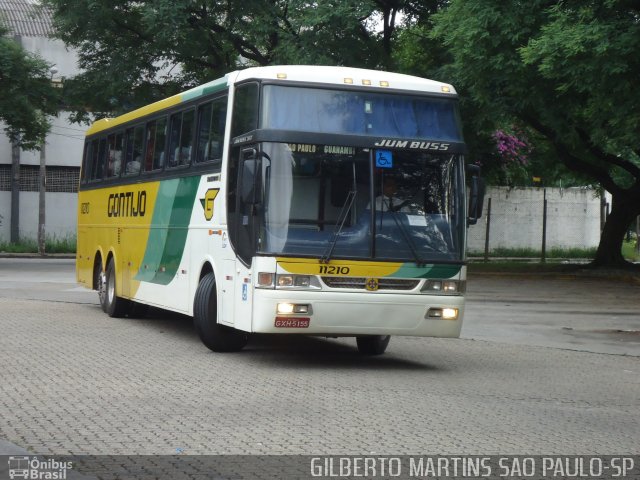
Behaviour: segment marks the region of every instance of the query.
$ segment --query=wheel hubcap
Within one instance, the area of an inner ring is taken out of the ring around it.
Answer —
[[[106,282],[106,276],[104,272],[99,273],[98,282],[98,292],[100,300],[103,303],[106,298],[107,291]]]
[[[107,299],[109,303],[110,304],[113,300],[115,293],[115,280],[114,275],[110,275],[107,280]]]

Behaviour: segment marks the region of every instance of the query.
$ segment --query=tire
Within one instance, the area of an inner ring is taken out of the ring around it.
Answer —
[[[228,352],[239,351],[245,346],[248,341],[248,334],[246,333],[217,323],[217,297],[215,277],[213,273],[208,273],[201,280],[196,291],[194,302],[194,323],[197,333],[204,344],[211,350],[215,352]]]
[[[357,336],[356,340],[358,348],[360,354],[367,355],[380,355],[384,353],[388,345],[390,340],[390,336],[376,335],[369,335],[365,336]]]
[[[94,266],[94,284],[98,293],[99,302],[103,311],[107,314],[107,310],[105,309],[106,299],[106,275],[102,268],[101,262],[97,262]]]
[[[106,271],[104,275],[105,279],[104,284],[104,292],[102,306],[104,311],[111,317],[119,318],[125,316],[130,307],[130,301],[116,296],[116,270],[113,258],[111,258],[108,262]]]

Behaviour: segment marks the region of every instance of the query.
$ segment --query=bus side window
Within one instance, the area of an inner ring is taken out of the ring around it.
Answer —
[[[240,135],[257,129],[258,124],[259,91],[257,83],[250,83],[239,86],[236,89],[233,108],[232,129],[231,137],[234,138]]]
[[[198,133],[196,162],[214,162],[214,171],[219,171],[222,162],[223,144],[226,120],[227,105],[228,97],[224,96],[202,105],[198,109]]]
[[[157,121],[156,128],[155,150],[153,160],[153,169],[155,170],[164,168],[165,156],[165,149],[167,133],[167,118],[163,117]]]
[[[83,159],[81,183],[84,184],[89,180],[90,176],[91,164],[92,142],[85,142]]]
[[[195,110],[189,110],[185,112],[179,112],[171,116],[170,124],[169,143],[169,160],[168,167],[174,167],[187,165],[190,163],[193,140]]]
[[[122,158],[122,150],[123,136],[122,131],[118,133],[109,135],[107,139],[108,148],[107,165],[105,178],[109,178],[118,177],[120,174]]]
[[[145,163],[145,171],[149,171],[162,169],[164,165],[165,153],[165,145],[167,125],[167,121],[166,116],[157,120],[154,120],[147,123],[146,138]]]
[[[94,140],[93,155],[92,161],[93,165],[91,179],[94,180],[101,180],[103,176],[104,166],[105,168],[107,148],[106,138],[103,138],[99,140]]]
[[[139,175],[142,157],[144,134],[144,128],[141,124],[137,126],[126,129],[125,137],[126,147],[124,173],[126,175]]]

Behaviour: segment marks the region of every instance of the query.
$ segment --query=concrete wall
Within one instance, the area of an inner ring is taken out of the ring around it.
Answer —
[[[544,188],[525,188],[489,187],[485,199],[484,217],[476,225],[469,227],[468,252],[484,252],[488,198],[491,198],[491,218],[489,240],[490,251],[499,248],[529,248],[541,250],[543,214]],[[600,200],[592,189],[580,188],[546,188],[546,197],[548,202],[546,243],[547,249],[576,247],[581,248],[597,247],[600,236]]]
[[[51,129],[46,139],[45,155],[47,165],[66,166],[71,166],[80,167],[84,142],[84,132],[87,127],[82,126],[75,124],[70,124],[68,120],[69,116],[68,112],[61,112],[57,117],[51,117]],[[21,151],[20,158],[21,165],[39,165],[40,161],[40,151]],[[0,148],[3,149],[1,154],[4,159],[8,154],[8,161],[4,161],[0,158],[0,163],[10,163],[11,147],[7,141],[8,146],[3,147],[4,144],[0,142]]]
[[[47,238],[60,238],[75,237],[77,228],[77,194],[48,192],[46,199],[46,213],[45,232]],[[38,218],[38,208],[39,196],[38,192],[21,192],[20,199],[20,220],[19,235],[21,239],[37,240]],[[0,191],[0,242],[8,242],[10,237],[10,219],[11,215],[10,200],[10,192]]]

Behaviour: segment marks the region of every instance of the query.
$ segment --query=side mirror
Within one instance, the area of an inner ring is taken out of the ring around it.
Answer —
[[[477,223],[478,219],[482,217],[483,206],[485,193],[485,184],[484,180],[480,175],[480,167],[475,165],[467,165],[468,169],[472,174],[469,187],[470,187],[467,222],[469,226]]]

